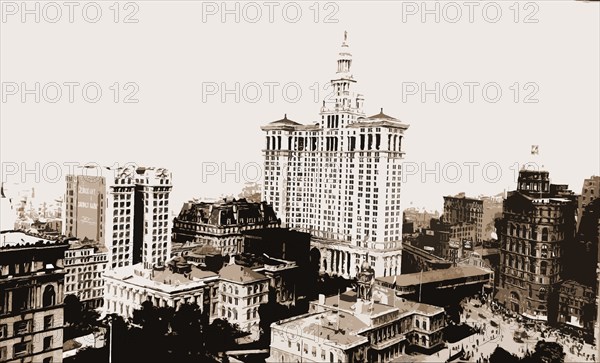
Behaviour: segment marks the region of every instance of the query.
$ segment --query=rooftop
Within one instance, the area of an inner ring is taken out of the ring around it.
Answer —
[[[171,271],[167,268],[163,269],[147,270],[143,269],[141,263],[135,265],[118,268],[105,272],[105,276],[116,280],[126,281],[131,284],[168,293],[175,293],[187,290],[203,287],[206,283],[217,279],[217,275],[209,271],[205,271],[192,267],[190,273],[185,275]]]
[[[354,346],[368,343],[368,338],[356,334],[368,326],[351,314],[329,310],[324,312],[306,314],[274,323],[284,330],[293,329],[293,331],[302,330],[302,336],[307,337],[315,337],[314,340],[326,345],[348,348]]]
[[[268,279],[267,277],[247,267],[234,264],[232,264],[222,268],[219,272],[219,276],[223,279],[233,282],[245,284],[246,283]]]
[[[396,278],[396,286],[405,286],[403,287],[418,285],[422,283],[425,284],[457,279],[465,277],[472,277],[490,274],[491,272],[482,268],[474,266],[457,266],[444,269],[440,269],[421,272],[423,273],[415,273],[392,276],[382,277],[377,278],[376,280],[392,284]]]
[[[0,248],[23,247],[29,247],[45,245],[56,244],[60,243],[56,237],[40,235],[33,234],[20,231],[2,231],[0,234]]]

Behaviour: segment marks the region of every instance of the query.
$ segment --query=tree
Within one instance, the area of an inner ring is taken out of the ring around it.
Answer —
[[[565,354],[562,347],[559,343],[553,342],[547,342],[543,340],[537,342],[533,354],[527,356],[522,359],[520,363],[563,363],[564,361]]]
[[[79,299],[76,295],[70,294],[65,296],[64,301],[65,306],[64,307],[64,319],[66,323],[73,324],[77,324],[81,322],[82,314],[82,305]]]
[[[510,353],[504,349],[498,346],[490,356],[489,358],[489,362],[492,363],[518,363],[520,359],[516,356]]]

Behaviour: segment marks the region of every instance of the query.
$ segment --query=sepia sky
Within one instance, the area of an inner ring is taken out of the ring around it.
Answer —
[[[253,8],[238,2],[239,12],[222,18],[221,2],[165,1],[133,1],[130,8],[111,9],[113,2],[96,2],[103,13],[95,24],[82,16],[81,7],[75,9],[72,24],[66,13],[54,24],[55,9],[40,10],[40,22],[4,8],[0,34],[0,72],[3,98],[0,107],[0,154],[5,182],[36,185],[42,199],[64,193],[64,176],[56,183],[56,164],[66,175],[69,163],[115,165],[130,163],[167,167],[174,173],[173,208],[178,210],[182,201],[195,197],[207,198],[239,193],[245,181],[263,181],[256,166],[262,165],[261,149],[266,144],[260,126],[284,116],[302,123],[316,122],[327,82],[335,76],[337,53],[346,29],[353,58],[352,72],[364,97],[367,116],[383,111],[409,124],[404,143],[406,176],[402,189],[403,208],[411,206],[441,209],[444,195],[465,191],[468,195],[489,194],[515,189],[517,168],[531,160],[549,170],[553,183],[566,183],[579,194],[584,178],[600,174],[600,70],[599,3],[572,1],[546,1],[514,6],[512,2],[499,2],[474,8],[471,20],[462,1],[457,8],[444,8],[445,3],[426,2],[434,12],[437,3],[440,12],[423,18],[422,2],[379,2],[283,3],[273,9],[272,20],[263,1]],[[103,93],[95,104],[82,96],[82,86],[93,82]],[[30,95],[23,95],[21,85],[34,89],[35,82],[40,82],[39,103]],[[67,82],[76,82],[73,102],[69,102]],[[440,95],[422,93],[423,87],[434,90],[437,81]],[[539,156],[530,155],[531,145],[539,145]],[[135,91],[136,104],[123,102]],[[54,104],[56,87],[58,83],[62,96]],[[467,85],[474,85],[471,103]]]

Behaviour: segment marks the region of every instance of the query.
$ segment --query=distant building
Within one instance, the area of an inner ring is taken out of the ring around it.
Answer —
[[[254,203],[258,203],[262,202],[261,191],[262,187],[260,184],[252,182],[247,182],[243,188],[241,192],[238,197],[240,199],[245,199],[249,202]]]
[[[149,301],[156,307],[170,307],[177,308],[184,303],[197,304],[204,312],[208,312],[211,320],[215,319],[218,315],[217,306],[217,293],[219,289],[218,275],[212,272],[203,271],[187,264],[183,258],[177,257],[164,266],[156,267],[150,270],[143,267],[141,263],[136,265],[106,271],[104,276],[105,280],[104,309],[107,314],[115,313],[126,318],[132,318],[134,310],[141,309],[143,303]]]
[[[36,362],[49,363],[62,361],[63,335],[63,315],[64,281],[65,272],[63,268],[64,251],[69,247],[66,242],[48,240],[20,232],[5,232],[0,232],[0,362]]]
[[[108,254],[106,248],[97,242],[84,240],[71,239],[69,242],[69,248],[65,253],[64,263],[66,272],[65,283],[65,295],[76,295],[85,307],[94,309],[102,306],[104,298],[104,280],[102,275],[106,269],[108,262]]]
[[[582,188],[581,196],[579,201],[578,216],[578,228],[581,221],[583,212],[586,206],[590,203],[596,199],[600,198],[600,176],[592,176],[589,178],[584,180]]]
[[[238,324],[241,330],[252,333],[252,339],[257,340],[260,334],[259,325],[260,320],[259,311],[259,306],[268,302],[269,282],[269,278],[262,274],[254,271],[248,267],[235,264],[231,264],[223,268],[219,272],[219,290],[220,294],[219,313],[218,317],[224,319],[233,324]]]
[[[188,202],[184,204],[178,216],[173,221],[173,241],[181,243],[192,242],[202,246],[207,245],[218,249],[222,255],[231,255],[241,252],[241,244],[243,239],[242,232],[249,230],[276,228],[280,227],[280,222],[274,212],[272,206],[265,202],[257,203],[251,203],[244,199],[237,200],[233,199],[215,203],[197,202]]]
[[[422,228],[430,228],[430,223],[431,219],[439,219],[441,214],[437,211],[428,211],[424,209],[421,210],[417,208],[411,207],[403,210],[403,220],[407,223],[413,222],[414,230],[415,231]],[[403,233],[408,233],[408,232],[403,229]]]
[[[564,282],[560,285],[559,296],[559,309],[558,322],[587,331],[591,336],[594,328],[595,312],[595,297],[593,288],[579,283],[575,281],[569,280]]]
[[[15,222],[17,218],[17,215],[13,208],[12,200],[5,195],[4,186],[2,183],[0,186],[0,231],[9,231],[15,229]]]
[[[400,272],[402,248],[402,212],[400,205],[404,135],[409,125],[382,111],[367,118],[363,110],[364,97],[355,92],[356,82],[351,72],[352,56],[346,37],[340,48],[335,74],[331,78],[332,99],[329,105],[324,101],[319,113],[318,121],[311,124],[301,124],[285,117],[261,127],[265,133],[263,198],[272,205],[284,226],[312,234],[312,247],[318,248],[323,260],[321,273],[326,273],[325,267],[336,266],[331,270],[334,275],[346,278],[354,278],[367,253],[378,276],[388,275]]]
[[[407,301],[396,297],[393,290],[373,285],[374,273],[369,263],[364,263],[358,274],[358,292],[350,291],[337,295],[326,297],[321,295],[318,300],[310,303],[309,313],[273,323],[271,327],[271,342],[269,362],[307,361],[320,362],[370,362],[389,361],[402,356],[410,349],[414,348],[427,352],[443,344],[442,331],[445,326],[445,309],[435,306]]]
[[[559,284],[563,278],[564,256],[573,240],[575,231],[575,217],[578,199],[562,185],[551,185],[548,171],[520,170],[517,190],[510,193],[504,203],[503,216],[499,233],[500,244],[500,287],[497,299],[511,310],[528,318],[552,322],[556,319],[558,306],[557,297]]]
[[[452,225],[462,223],[467,223],[474,224],[475,234],[475,240],[473,241],[479,242],[483,240],[483,201],[479,199],[465,197],[465,193],[460,193],[455,196],[444,196],[444,212],[442,218],[443,222]]]

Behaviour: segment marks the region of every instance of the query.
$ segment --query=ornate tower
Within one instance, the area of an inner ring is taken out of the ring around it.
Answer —
[[[373,292],[374,278],[374,270],[368,262],[368,253],[365,260],[361,266],[360,271],[357,275],[357,295],[358,299],[365,301],[371,301]]]

